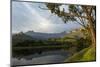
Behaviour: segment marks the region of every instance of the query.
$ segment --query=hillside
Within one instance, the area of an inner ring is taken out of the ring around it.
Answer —
[[[96,59],[96,52],[95,54],[96,50],[95,47],[89,47],[87,48],[86,48],[77,53],[76,53],[72,56],[65,60],[65,62],[76,62],[89,61],[95,61]]]
[[[19,33],[17,34],[13,34],[12,37],[12,42],[14,46],[16,43],[22,42],[28,40],[33,40],[33,38],[23,33]]]

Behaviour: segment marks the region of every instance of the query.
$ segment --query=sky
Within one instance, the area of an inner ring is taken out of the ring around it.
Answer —
[[[35,3],[31,2],[12,2],[12,33],[17,33],[22,31],[25,32],[32,30],[36,32],[51,33],[58,33],[66,31],[71,31],[69,30],[75,29],[81,27],[78,23],[74,22],[73,24],[73,22],[69,22],[66,24],[63,22],[61,18],[56,15],[53,14],[49,11],[51,10],[44,10],[39,8],[39,7],[46,8],[47,8],[45,4],[43,3],[39,3],[33,2]],[[66,12],[68,8],[69,7],[67,7],[64,5],[63,4],[60,8],[62,9],[64,6],[64,8],[66,7]]]

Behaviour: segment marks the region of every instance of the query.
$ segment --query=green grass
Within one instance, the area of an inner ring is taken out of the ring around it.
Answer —
[[[95,51],[95,47],[88,47],[90,48],[86,48],[77,53],[76,53],[72,56],[65,60],[64,62],[74,62],[87,61],[95,61],[96,60]]]
[[[84,54],[84,55],[82,59],[84,61],[92,61],[96,60],[96,54],[95,56],[96,52],[95,54],[96,50],[95,52],[95,47],[91,48]]]

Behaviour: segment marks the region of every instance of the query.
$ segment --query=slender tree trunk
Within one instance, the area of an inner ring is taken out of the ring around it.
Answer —
[[[94,29],[94,26],[92,25],[94,25],[90,16],[88,20],[89,23],[90,33],[92,41],[92,45],[95,46],[96,46],[96,33]]]
[[[95,23],[94,25],[93,17],[91,16],[93,8],[94,7],[90,7],[86,6],[85,9],[83,6],[84,11],[85,10],[88,20],[90,32],[92,42],[92,46],[96,46],[96,33],[94,27]]]

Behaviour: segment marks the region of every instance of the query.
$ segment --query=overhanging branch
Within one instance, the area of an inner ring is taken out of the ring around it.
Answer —
[[[65,16],[70,16],[75,17],[79,17],[87,19],[89,19],[85,16],[81,16],[75,13],[64,13]],[[62,11],[61,13],[63,13]]]
[[[75,17],[79,17],[87,19],[89,19],[85,16],[81,16],[76,13],[69,13],[61,11],[60,12],[61,16],[63,14],[65,16],[70,16]],[[44,10],[48,10],[50,9],[44,8],[43,8],[39,6],[39,8]]]

